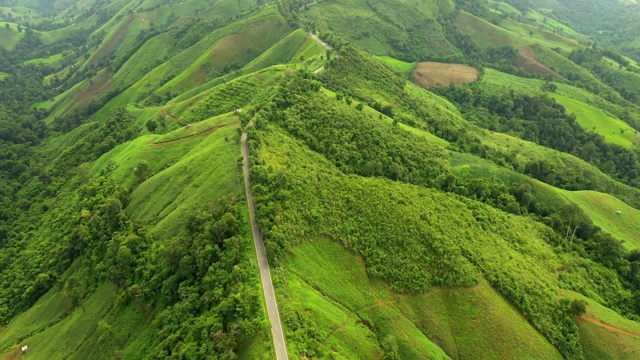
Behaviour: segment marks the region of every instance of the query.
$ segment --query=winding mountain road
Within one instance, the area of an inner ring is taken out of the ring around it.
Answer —
[[[253,201],[249,178],[249,151],[246,131],[242,133],[241,148],[243,159],[243,169],[246,194],[255,248],[258,262],[261,281],[269,320],[271,324],[271,331],[277,360],[288,360],[288,355],[282,326],[271,276],[262,235],[255,218],[255,206]],[[251,122],[248,126],[252,126]]]

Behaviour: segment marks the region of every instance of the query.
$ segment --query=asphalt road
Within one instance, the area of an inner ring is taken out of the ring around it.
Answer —
[[[337,56],[339,56],[339,53],[331,46],[325,42],[323,41],[317,36],[311,32],[308,32],[308,35],[324,47],[325,49],[330,50]]]
[[[271,331],[277,360],[288,360],[288,355],[274,289],[264,245],[263,237],[255,218],[255,206],[253,201],[249,178],[249,152],[247,138],[247,133],[242,133],[241,148],[243,159],[243,170],[246,194],[249,211],[252,230],[259,268],[260,276],[269,320],[271,324]]]

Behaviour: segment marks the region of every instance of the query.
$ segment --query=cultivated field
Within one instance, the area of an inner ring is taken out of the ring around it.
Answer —
[[[470,66],[459,64],[452,64],[433,62],[422,62],[417,64],[415,69],[412,75],[415,83],[421,86],[427,87],[434,86],[447,86],[452,82],[458,85],[468,83],[477,80],[478,76],[478,70]]]

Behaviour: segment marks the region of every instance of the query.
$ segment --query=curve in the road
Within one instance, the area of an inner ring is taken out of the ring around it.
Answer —
[[[288,360],[288,355],[281,321],[279,313],[274,289],[262,235],[255,218],[255,207],[252,196],[249,177],[249,151],[246,131],[242,133],[241,148],[243,159],[243,169],[245,188],[255,248],[258,262],[261,281],[267,310],[269,320],[271,324],[271,331],[277,360]]]

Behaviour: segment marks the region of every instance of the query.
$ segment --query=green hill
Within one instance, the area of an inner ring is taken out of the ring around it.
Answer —
[[[596,9],[585,1],[507,0],[333,0],[82,1],[0,0],[0,360],[19,359],[20,346],[29,345],[28,359],[276,359],[280,325],[290,359],[634,359],[640,351],[640,165],[637,132],[640,128],[639,71],[628,14],[635,14],[635,4],[611,4],[592,25],[584,21]],[[418,86],[411,81],[416,64],[437,62],[445,72],[462,67],[478,76],[464,85]],[[273,285],[281,323],[271,323],[273,302],[262,292]],[[254,214],[267,252],[263,255],[251,219]],[[244,179],[242,145],[248,146],[249,175]],[[263,277],[267,259],[273,283]],[[627,30],[614,28],[616,15]],[[245,180],[254,194],[248,203]],[[572,14],[583,3],[585,14]]]

